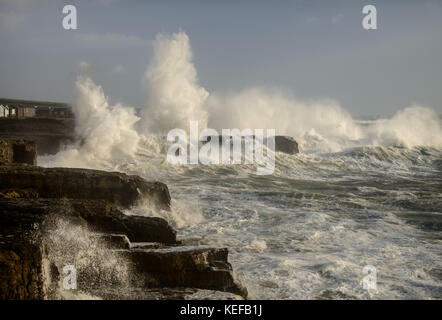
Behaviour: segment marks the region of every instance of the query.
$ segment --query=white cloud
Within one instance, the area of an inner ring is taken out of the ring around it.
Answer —
[[[87,33],[81,34],[75,34],[75,39],[79,42],[89,47],[102,47],[113,48],[136,47],[140,47],[148,45],[150,42],[146,40],[136,36],[128,35],[113,33],[97,34]]]
[[[80,61],[77,66],[77,68],[83,71],[90,68],[91,67],[90,63],[89,63],[85,61]]]

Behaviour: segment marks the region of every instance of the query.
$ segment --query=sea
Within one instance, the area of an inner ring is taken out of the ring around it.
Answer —
[[[251,86],[228,94],[210,92],[202,87],[197,77],[188,36],[183,32],[158,37],[154,45],[154,57],[147,67],[145,78],[147,102],[141,113],[132,107],[112,101],[88,75],[81,75],[77,78],[74,108],[76,119],[76,133],[82,138],[80,143],[68,146],[55,155],[38,157],[39,164],[47,167],[64,166],[119,171],[166,183],[171,193],[173,208],[169,211],[156,211],[142,205],[126,210],[126,215],[163,216],[177,231],[178,237],[186,244],[229,248],[229,259],[239,280],[248,288],[250,298],[259,299],[442,299],[442,120],[438,111],[428,106],[412,105],[371,117],[357,117],[334,100],[302,100],[286,90]],[[198,120],[201,128],[228,128],[275,129],[277,134],[291,136],[299,143],[299,154],[275,153],[275,171],[268,175],[258,175],[254,164],[217,165],[173,164],[166,160],[170,142],[164,137],[174,128],[188,129],[190,120]]]

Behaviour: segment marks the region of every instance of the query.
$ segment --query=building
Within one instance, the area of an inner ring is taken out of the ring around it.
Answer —
[[[17,109],[17,116],[18,118],[35,117],[36,113],[35,111],[35,107],[29,106],[23,106],[19,105],[16,109]]]
[[[36,106],[36,116],[39,117],[50,117],[52,112],[51,111],[51,107],[47,106]]]
[[[66,103],[55,102],[39,101],[24,100],[12,99],[0,99],[0,106],[3,106],[0,109],[0,117],[19,118],[39,117],[60,118],[73,118],[74,116],[72,109],[70,105]]]
[[[57,107],[57,106],[52,108],[52,117],[61,118],[73,118],[74,116],[70,107]]]
[[[10,106],[6,105],[0,104],[0,118],[8,118],[10,116],[11,110],[12,109]],[[14,116],[15,114],[15,108],[14,110]]]
[[[17,108],[12,106],[8,106],[9,112],[9,117],[16,117],[17,115]]]
[[[73,118],[74,116],[71,107],[67,106],[36,106],[35,109],[35,116],[38,117],[44,117],[63,118]]]

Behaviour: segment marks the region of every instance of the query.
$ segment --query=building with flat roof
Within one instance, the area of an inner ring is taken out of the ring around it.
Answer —
[[[68,104],[59,102],[39,101],[30,100],[12,99],[0,99],[0,118],[17,118],[40,117],[67,118],[73,118],[74,116],[72,111],[72,107]]]

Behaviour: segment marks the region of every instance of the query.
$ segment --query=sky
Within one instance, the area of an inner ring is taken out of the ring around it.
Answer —
[[[0,97],[71,102],[75,80],[79,72],[86,72],[102,87],[111,101],[138,107],[145,106],[147,99],[143,77],[152,54],[152,43],[158,33],[170,34],[182,30],[189,36],[200,85],[210,92],[227,94],[252,87],[266,87],[283,89],[302,99],[333,99],[355,116],[390,115],[399,110],[414,104],[426,105],[442,115],[442,1],[377,1],[373,0],[325,1],[306,0],[246,1],[215,0],[147,1],[123,0],[62,1],[0,0]],[[363,30],[362,25],[362,7],[368,4],[376,5],[378,30]],[[77,7],[78,30],[63,30],[63,7],[68,4]]]

